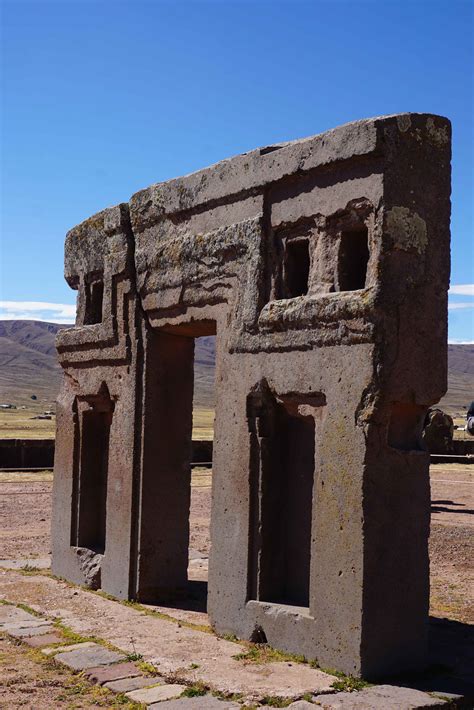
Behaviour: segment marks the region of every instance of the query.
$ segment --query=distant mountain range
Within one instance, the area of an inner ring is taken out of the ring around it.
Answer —
[[[0,320],[0,402],[13,403],[18,405],[31,404],[31,395],[35,395],[40,402],[54,403],[60,388],[62,372],[56,358],[55,337],[58,331],[69,326],[30,320]],[[195,396],[196,406],[200,408],[209,408],[214,406],[214,337],[204,337],[197,340],[195,354]]]
[[[53,403],[59,390],[61,378],[61,370],[57,362],[54,342],[56,333],[61,329],[68,326],[36,321],[11,320],[0,322],[0,401],[21,404],[31,403],[31,395],[36,395],[40,401]],[[452,414],[462,414],[464,406],[468,405],[474,398],[474,345],[448,345],[449,369],[449,389],[439,406]],[[215,350],[213,337],[204,337],[197,340],[195,359],[195,405],[200,408],[212,407],[214,400],[213,390]]]

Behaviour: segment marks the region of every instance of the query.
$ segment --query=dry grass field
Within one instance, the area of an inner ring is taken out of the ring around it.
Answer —
[[[44,411],[42,404],[36,406],[29,406],[25,409],[0,410],[0,438],[17,438],[30,439],[55,438],[55,429],[56,423],[54,415],[51,420],[40,420],[32,418]],[[214,409],[210,407],[206,408],[202,407],[194,410],[193,415],[193,439],[204,440],[213,439],[214,417]]]
[[[44,405],[39,405],[35,406],[29,406],[25,409],[4,410],[0,410],[0,438],[46,439],[55,437],[55,428],[56,424],[54,415],[51,420],[42,420],[34,419],[38,414],[42,414],[45,409]]]

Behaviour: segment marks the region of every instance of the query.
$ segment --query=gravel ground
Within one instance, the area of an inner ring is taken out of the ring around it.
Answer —
[[[448,464],[438,464],[431,467],[432,506],[430,548],[431,574],[431,615],[474,624],[474,557],[472,553],[474,546],[474,465]]]

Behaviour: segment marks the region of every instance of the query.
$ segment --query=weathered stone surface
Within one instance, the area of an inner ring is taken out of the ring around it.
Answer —
[[[62,651],[55,655],[55,660],[60,662],[75,670],[82,670],[100,665],[110,664],[124,659],[123,655],[95,644],[89,647],[70,651]]]
[[[45,619],[39,618],[33,615],[28,614],[23,617],[13,617],[10,621],[6,621],[2,623],[2,629],[7,632],[14,631],[27,628],[43,627],[51,625],[49,621]]]
[[[77,326],[58,333],[58,354],[65,376],[58,403],[53,516],[53,573],[82,584],[98,585],[116,596],[162,604],[187,589],[194,338],[216,333],[216,427],[213,457],[212,546],[209,563],[208,610],[216,631],[267,640],[270,644],[352,674],[372,677],[422,668],[426,661],[428,607],[429,461],[420,437],[426,412],[446,391],[447,290],[449,281],[450,123],[442,117],[425,114],[402,114],[356,122],[304,140],[264,147],[183,177],[143,189],[125,203],[96,214],[67,233],[65,249],[65,276],[78,295]]]
[[[32,622],[38,621],[39,618],[22,609],[9,604],[2,604],[0,607],[0,628],[4,629],[7,624],[21,624],[21,622],[27,622],[25,625],[32,625],[28,622]]]
[[[234,702],[217,698],[211,695],[194,697],[185,697],[173,700],[150,704],[147,709],[160,710],[238,710],[240,705]]]
[[[293,710],[314,710],[314,704],[309,702],[305,700],[299,700],[290,704],[288,707]]]
[[[26,637],[41,636],[45,634],[50,632],[54,632],[54,628],[52,625],[45,623],[47,624],[40,624],[32,626],[24,626],[20,628],[16,628],[12,627],[8,628],[5,627],[4,629],[7,633],[15,638],[21,639]]]
[[[328,710],[423,710],[427,708],[444,708],[448,703],[444,699],[437,698],[420,691],[402,687],[386,685],[382,685],[364,689],[358,692],[349,693],[345,692],[332,695],[319,695],[314,697],[315,705]]]
[[[49,645],[63,643],[65,639],[57,634],[55,633],[48,633],[37,636],[34,636],[24,639],[27,644],[33,647],[42,648]]]
[[[95,552],[86,548],[76,547],[74,549],[78,559],[80,568],[84,577],[84,583],[92,589],[97,589],[100,587],[101,567],[103,555]]]
[[[87,669],[84,673],[91,681],[102,685],[107,682],[140,676],[141,674],[133,662],[124,662],[122,663],[115,663],[109,666],[100,666]]]
[[[69,651],[83,650],[89,648],[95,648],[98,646],[93,642],[80,642],[82,643],[72,644],[63,647],[43,648],[42,653],[46,655],[55,655],[60,652]]]
[[[124,678],[119,680],[109,681],[105,683],[105,687],[117,693],[122,693],[139,689],[151,686],[157,683],[158,679],[156,678],[141,676],[135,676],[137,677]]]
[[[127,692],[124,694],[131,700],[138,703],[145,703],[147,704],[156,703],[174,698],[179,697],[185,689],[186,686],[175,684],[162,684],[151,687]]]
[[[453,447],[454,425],[452,417],[448,414],[437,408],[431,408],[428,412],[425,420],[423,434],[423,441],[426,448],[431,454],[443,454],[454,453]]]

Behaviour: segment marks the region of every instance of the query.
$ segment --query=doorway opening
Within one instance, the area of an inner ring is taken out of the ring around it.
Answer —
[[[194,378],[192,412],[193,418],[191,474],[191,492],[189,522],[189,548],[188,585],[191,595],[198,603],[199,608],[205,609],[207,598],[208,564],[210,549],[210,522],[212,479],[212,460],[214,429],[215,397],[215,335],[205,335],[194,339]]]
[[[207,574],[210,543],[209,535],[212,474],[212,449],[214,422],[214,374],[216,325],[214,321],[200,321],[150,333],[145,365],[144,417],[140,515],[138,521],[136,598],[142,601],[165,603],[173,607],[205,611],[207,600]]]
[[[276,395],[264,379],[250,394],[247,401],[247,412],[250,440],[249,500],[250,504],[249,525],[249,561],[247,599],[299,607],[309,608],[313,498],[317,432],[325,399],[323,393]]]
[[[369,258],[368,230],[365,226],[357,230],[341,232],[338,269],[339,291],[350,291],[364,289],[366,284],[368,262]]]

